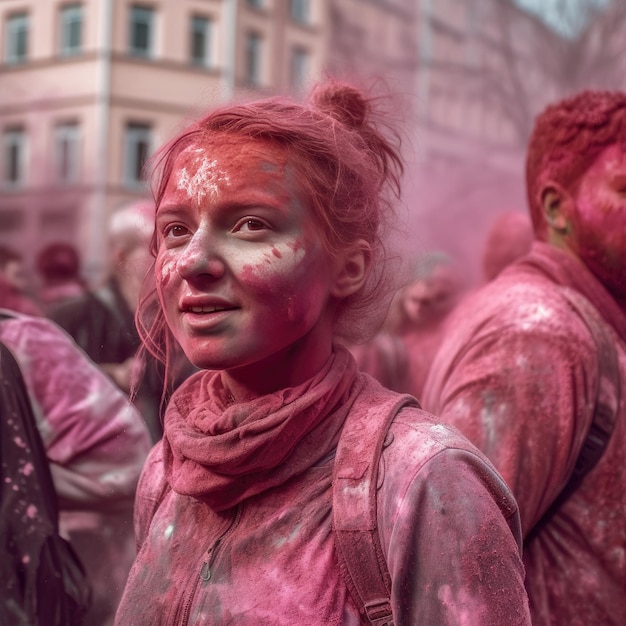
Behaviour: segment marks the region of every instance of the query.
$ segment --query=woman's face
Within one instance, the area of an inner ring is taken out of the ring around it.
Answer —
[[[177,158],[157,213],[156,223],[158,242],[156,265],[157,288],[167,323],[189,359],[197,367],[209,369],[253,368],[252,376],[274,372],[277,378],[294,366],[307,368],[309,362],[314,374],[330,354],[334,316],[332,295],[333,265],[324,249],[316,225],[296,182],[286,151],[269,143],[222,135],[212,145],[186,148]]]

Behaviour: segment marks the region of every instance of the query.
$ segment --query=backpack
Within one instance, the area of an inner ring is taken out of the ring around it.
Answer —
[[[568,287],[562,287],[561,292],[578,315],[583,319],[593,338],[598,356],[598,381],[592,422],[572,472],[566,484],[544,514],[525,537],[525,544],[534,539],[581,484],[582,480],[595,466],[603,455],[615,426],[620,402],[621,386],[618,356],[612,337],[608,331],[607,326],[593,305],[580,293]]]
[[[377,626],[394,626],[390,600],[391,580],[377,529],[377,477],[382,450],[391,443],[388,430],[393,420],[402,408],[410,406],[419,408],[418,400],[409,395],[400,395],[382,388],[383,396],[373,398],[366,404],[369,415],[356,417],[357,412],[351,411],[346,419],[337,448],[333,471],[333,528],[341,573],[364,622]]]
[[[3,556],[0,560],[0,578],[3,582],[3,593],[0,602],[0,623],[15,626],[81,626],[89,605],[90,591],[83,566],[70,544],[59,535],[57,499],[48,462],[19,366],[10,350],[0,342],[0,516],[0,539]]]

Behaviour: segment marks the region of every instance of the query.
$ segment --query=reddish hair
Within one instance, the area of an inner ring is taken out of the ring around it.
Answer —
[[[82,281],[80,274],[80,267],[81,263],[79,253],[75,246],[69,243],[63,242],[57,242],[47,246],[37,255],[36,266],[38,271],[45,280],[50,283],[72,280]]]
[[[368,277],[363,288],[342,303],[336,327],[337,335],[353,340],[363,339],[372,334],[380,323],[386,307],[382,294],[389,288],[384,269],[385,252],[382,237],[392,213],[393,200],[399,197],[402,168],[397,134],[390,133],[374,106],[374,100],[366,98],[362,92],[344,83],[330,81],[314,88],[307,104],[284,97],[273,97],[245,103],[232,103],[214,110],[193,124],[158,152],[152,162],[153,195],[158,209],[179,155],[188,147],[208,145],[223,135],[235,135],[255,141],[269,142],[286,150],[291,158],[299,185],[320,228],[328,255],[335,256],[362,238],[369,244],[371,252]],[[137,316],[137,324],[147,349],[167,362],[173,340],[166,326],[154,289],[141,300]],[[151,249],[156,256],[157,244],[155,232]]]
[[[547,235],[547,225],[543,212],[541,193],[547,182],[553,181],[574,193],[581,177],[605,148],[613,144],[623,142],[626,138],[626,94],[621,92],[586,91],[550,106],[537,118],[529,144],[526,165],[526,177],[528,201],[535,234],[538,239],[545,239]]]

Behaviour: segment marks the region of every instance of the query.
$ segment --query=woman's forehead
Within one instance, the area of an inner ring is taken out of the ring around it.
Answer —
[[[234,170],[246,168],[258,164],[269,171],[284,169],[289,159],[288,149],[283,146],[270,141],[246,137],[234,134],[220,133],[212,137],[187,145],[176,157],[176,166],[197,169],[215,163],[212,167],[229,168]]]
[[[300,195],[300,188],[294,166],[296,160],[290,157],[289,149],[269,141],[248,138],[235,135],[219,134],[217,137],[192,143],[186,146],[175,156],[165,189],[165,196],[180,196],[200,204],[206,199],[215,199],[219,194],[255,187],[280,190],[284,193]]]

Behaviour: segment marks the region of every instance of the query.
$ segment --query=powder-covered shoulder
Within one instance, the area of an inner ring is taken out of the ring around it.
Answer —
[[[456,326],[460,331],[468,329],[496,328],[520,335],[540,334],[555,337],[567,337],[569,342],[576,335],[583,336],[588,335],[584,322],[574,312],[571,305],[558,285],[539,276],[527,277],[521,281],[515,274],[508,277],[503,277],[486,286],[461,303],[455,313]]]
[[[510,490],[486,458],[452,427],[441,424],[433,417],[417,409],[403,409],[392,423],[380,464],[377,496],[378,532],[392,581],[392,604],[398,623],[451,624],[468,623],[495,626],[503,624],[530,625],[526,596],[523,585],[523,567],[521,559],[522,536],[518,509]]]
[[[385,515],[390,522],[396,514],[390,512],[398,507],[407,493],[416,490],[416,484],[429,491],[429,484],[466,484],[468,498],[471,492],[476,492],[476,484],[486,493],[492,494],[505,519],[510,519],[517,514],[517,505],[506,484],[487,457],[453,426],[443,423],[436,417],[420,409],[408,407],[400,411],[391,424],[379,468],[378,484],[382,486],[378,502],[388,509]]]
[[[416,473],[425,464],[438,454],[449,451],[457,451],[477,456],[478,462],[484,462],[491,468],[491,463],[457,428],[449,424],[443,423],[440,419],[424,410],[414,407],[405,407],[397,415],[390,426],[383,457],[385,464],[396,464]]]
[[[39,349],[43,348],[40,343],[42,339],[73,343],[71,339],[67,333],[53,322],[47,318],[24,315],[9,311],[10,317],[3,319],[0,325],[1,333],[1,337],[11,343],[22,346],[31,345],[37,345]]]

